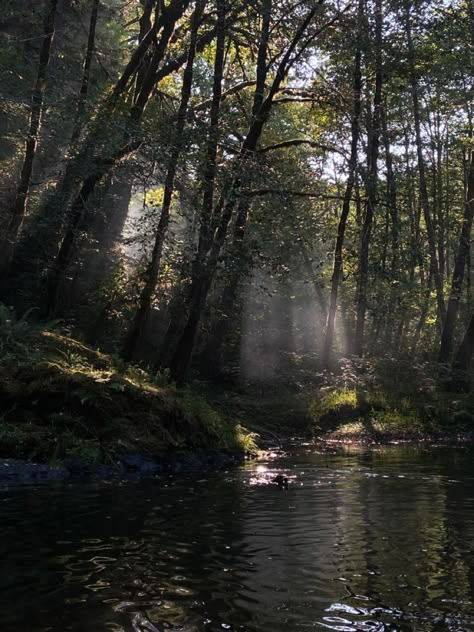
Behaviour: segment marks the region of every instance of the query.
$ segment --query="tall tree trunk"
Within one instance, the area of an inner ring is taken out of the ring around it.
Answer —
[[[443,152],[443,145],[441,135],[440,112],[436,112],[436,168],[435,172],[437,197],[436,198],[437,204],[438,226],[438,248],[439,266],[441,281],[443,285],[446,272],[446,262],[445,239],[446,231],[443,198],[442,156]],[[439,93],[437,101],[439,108]],[[437,91],[440,91],[438,86]]]
[[[417,212],[413,181],[412,167],[410,157],[410,148],[409,131],[406,127],[404,130],[404,156],[405,176],[407,184],[407,199],[406,203],[407,207],[410,230],[410,238],[408,278],[411,284],[414,284],[416,267],[419,262],[421,268],[423,263],[420,256],[420,248],[419,239],[420,235],[419,224],[419,213]]]
[[[177,345],[170,367],[171,376],[178,383],[182,383],[185,378],[191,359],[198,327],[222,248],[241,187],[243,170],[252,158],[256,150],[263,130],[272,109],[274,99],[291,67],[300,57],[308,44],[318,33],[309,37],[297,53],[295,51],[300,42],[304,37],[307,29],[318,11],[319,4],[307,13],[280,62],[270,89],[257,114],[253,119],[236,161],[234,176],[230,184],[221,194],[217,209],[222,209],[219,222],[204,266],[200,266],[200,275],[193,278],[191,290],[191,298],[187,321]]]
[[[385,161],[387,176],[387,202],[391,223],[390,239],[391,243],[390,277],[391,287],[389,297],[387,314],[385,319],[386,323],[385,330],[386,338],[390,338],[390,333],[397,318],[396,308],[397,300],[397,296],[400,291],[399,282],[401,279],[400,268],[400,221],[397,204],[397,184],[393,167],[393,156],[392,154],[385,105],[381,109],[381,120],[383,140],[385,151]]]
[[[390,139],[386,116],[386,111],[383,106],[381,109],[381,118],[383,138],[385,153],[385,159],[387,174],[387,199],[391,221],[391,260],[390,267],[392,280],[396,278],[399,273],[400,253],[400,221],[397,204],[397,184],[393,168],[393,157],[390,144]]]
[[[417,325],[415,329],[411,346],[411,355],[414,356],[416,352],[423,329],[425,324],[429,309],[430,303],[430,297],[432,289],[432,276],[430,272],[423,299],[423,303],[421,309],[420,316]]]
[[[369,269],[369,253],[374,213],[377,200],[378,163],[380,131],[380,113],[382,98],[382,28],[383,24],[382,7],[382,0],[375,0],[375,62],[376,66],[375,87],[373,106],[373,111],[368,141],[368,170],[366,187],[367,191],[367,199],[365,216],[362,229],[359,262],[359,273],[357,291],[357,315],[354,348],[355,355],[362,355],[364,348],[364,337]]]
[[[217,154],[219,137],[220,115],[225,57],[225,45],[226,35],[225,16],[226,12],[224,0],[217,0],[218,20],[218,26],[214,64],[212,98],[203,178],[202,191],[202,204],[201,208],[198,253],[198,257],[195,265],[198,270],[202,266],[206,251],[210,248],[211,238],[211,232],[215,186],[217,171]]]
[[[222,369],[222,350],[231,320],[230,316],[237,298],[239,285],[244,272],[242,265],[236,265],[244,256],[246,226],[251,204],[250,199],[244,198],[239,203],[234,230],[233,242],[229,258],[231,270],[229,279],[224,288],[220,302],[218,312],[219,316],[213,327],[205,354],[213,370],[217,373]],[[272,6],[272,0],[263,0],[262,7],[262,24],[257,58],[256,75],[256,83],[253,100],[252,117],[256,116],[263,102],[265,94],[265,84],[267,76],[267,57],[270,28],[270,22]]]
[[[144,330],[158,279],[164,242],[168,231],[171,206],[178,163],[183,149],[183,137],[193,81],[193,69],[196,52],[196,46],[197,36],[206,0],[197,0],[192,22],[191,33],[187,63],[184,71],[180,103],[172,145],[172,150],[169,161],[165,181],[162,208],[151,258],[146,273],[143,287],[139,299],[138,308],[126,336],[121,355],[126,360],[132,360],[137,345]],[[221,22],[225,22],[225,14],[223,13]]]
[[[14,246],[20,232],[26,213],[29,192],[38,143],[44,107],[44,96],[47,83],[47,75],[55,29],[55,24],[57,9],[57,0],[48,0],[47,5],[47,10],[44,18],[42,42],[40,52],[39,62],[35,85],[32,96],[28,131],[20,178],[15,200],[4,236],[0,245],[1,252],[0,257],[0,276],[6,276],[11,262]]]
[[[466,330],[462,341],[456,354],[453,364],[454,379],[456,379],[460,382],[459,386],[464,386],[466,375],[470,365],[474,351],[474,315],[473,315]]]
[[[139,0],[143,8],[139,24],[140,24],[139,33],[139,43],[141,43],[146,36],[146,35],[152,28],[152,13],[156,3],[156,0]],[[149,69],[149,65],[152,54],[150,50],[148,50],[141,61],[136,76],[134,95],[134,101],[135,103],[140,92]]]
[[[88,201],[103,178],[110,172],[120,159],[136,150],[140,143],[134,139],[136,127],[139,124],[154,86],[157,66],[164,56],[176,24],[190,1],[174,0],[160,16],[163,27],[144,82],[136,101],[130,112],[123,138],[115,152],[101,159],[96,158],[94,168],[83,182],[82,186],[72,204],[65,231],[56,256],[47,274],[47,301],[46,310],[50,317],[57,314],[58,300],[58,290],[63,276],[73,255],[77,237],[79,233],[78,226],[82,224],[82,230],[87,231],[93,218],[93,213],[89,213],[89,221],[83,223],[86,213]],[[148,40],[146,35],[143,41]]]
[[[453,345],[453,339],[457,315],[458,313],[467,259],[469,255],[472,226],[474,214],[474,153],[472,151],[469,171],[467,193],[465,202],[463,222],[456,255],[451,285],[450,295],[442,333],[440,349],[438,357],[438,361],[442,363],[448,361]]]
[[[322,365],[327,368],[330,363],[334,337],[338,297],[338,291],[343,269],[343,258],[342,254],[346,227],[351,205],[352,195],[357,175],[358,146],[360,127],[362,77],[361,65],[362,61],[362,52],[361,48],[363,4],[360,0],[358,11],[358,28],[357,45],[355,57],[353,81],[353,109],[351,125],[351,149],[348,167],[348,178],[345,191],[342,209],[338,225],[334,254],[333,270],[331,282],[331,288],[328,313],[322,359]]]
[[[202,186],[202,206],[201,204],[198,250],[192,269],[193,279],[187,299],[182,321],[171,328],[167,335],[180,333],[177,345],[186,348],[194,345],[194,338],[207,292],[210,286],[207,282],[206,257],[212,245],[212,226],[215,220],[216,211],[213,211],[217,168],[217,153],[219,137],[223,78],[224,74],[226,29],[225,20],[226,11],[224,0],[217,0],[218,16],[218,27],[214,63],[213,84],[211,108]],[[176,354],[176,349],[170,364],[172,373]],[[164,347],[169,346],[165,340]]]
[[[413,44],[411,24],[411,0],[407,0],[405,8],[405,27],[408,49],[408,55],[413,111],[415,127],[419,177],[420,197],[420,201],[423,211],[429,247],[431,275],[435,286],[438,309],[438,317],[443,322],[445,315],[445,306],[443,292],[443,285],[438,263],[436,239],[429,202],[427,183],[425,162],[423,154],[423,150],[421,132],[421,118],[419,100],[419,92],[418,79],[415,62],[416,62],[414,44]]]
[[[83,71],[80,90],[78,100],[75,121],[70,142],[71,146],[75,145],[81,133],[83,127],[85,110],[90,78],[90,74],[93,55],[95,47],[95,39],[99,5],[100,0],[92,0],[92,4],[90,21],[88,35],[88,39],[85,58],[84,57]]]

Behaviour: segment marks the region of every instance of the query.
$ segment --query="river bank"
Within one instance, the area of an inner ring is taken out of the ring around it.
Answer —
[[[57,331],[43,330],[31,332],[0,360],[0,458],[21,460],[61,467],[66,463],[80,462],[88,465],[115,466],[122,455],[140,455],[144,458],[168,458],[170,454],[187,454],[246,453],[255,449],[254,436],[240,424],[239,418],[226,416],[211,405],[197,388],[190,387],[178,389],[161,374],[152,374],[93,348]]]
[[[270,446],[283,445],[296,436],[330,446],[354,443],[377,444],[400,442],[429,442],[460,443],[473,442],[474,404],[470,394],[449,394],[436,391],[397,394],[378,388],[310,386],[299,390],[268,385],[219,387],[201,382],[179,389],[168,381],[166,374],[148,372],[88,346],[61,331],[28,327],[20,338],[7,340],[0,361],[0,484],[31,484],[52,480],[110,480],[182,471],[217,468],[241,462],[244,458]]]
[[[243,451],[231,451],[180,453],[157,456],[134,454],[121,454],[111,463],[91,463],[79,458],[66,460],[60,464],[37,463],[20,459],[0,459],[0,487],[14,487],[26,485],[38,485],[55,482],[76,482],[131,481],[158,476],[165,476],[174,474],[224,469],[243,462],[247,456]]]

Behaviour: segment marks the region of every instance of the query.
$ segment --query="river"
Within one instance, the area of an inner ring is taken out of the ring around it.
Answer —
[[[170,476],[152,480],[121,483],[58,485],[0,490],[0,630],[7,632],[163,632],[170,629],[185,632],[301,632],[310,630],[367,631],[404,630],[461,631],[474,630],[474,451],[470,448],[404,445],[319,451],[308,444],[262,462],[250,462],[229,471]],[[271,481],[279,472],[289,476],[289,490],[281,489]]]

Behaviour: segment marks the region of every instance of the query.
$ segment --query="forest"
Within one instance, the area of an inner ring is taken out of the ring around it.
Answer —
[[[471,240],[474,211],[474,0],[1,0],[0,27],[0,629],[21,632],[421,632],[474,632],[474,259]]]
[[[118,450],[118,439],[134,449],[158,450],[160,446],[253,445],[256,433],[326,431],[361,434],[376,437],[471,432],[474,419],[471,361],[474,350],[474,294],[472,284],[471,232],[474,213],[474,4],[466,0],[5,0],[0,18],[0,345],[1,453],[46,459],[78,452],[95,458],[107,446]]]

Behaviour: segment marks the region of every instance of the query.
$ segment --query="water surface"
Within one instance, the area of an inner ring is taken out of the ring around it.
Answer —
[[[320,453],[308,446],[266,463],[253,463],[227,471],[120,484],[68,485],[0,490],[0,631],[154,632],[168,630],[197,631],[286,632],[316,630],[367,630],[474,631],[474,451],[463,448],[397,446],[353,449],[337,454]],[[288,491],[278,489],[270,480],[280,471],[291,477]]]

